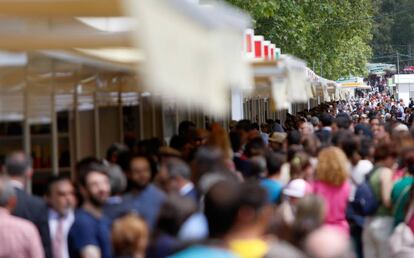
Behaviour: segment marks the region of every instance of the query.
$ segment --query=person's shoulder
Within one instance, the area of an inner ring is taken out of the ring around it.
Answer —
[[[74,214],[74,222],[73,227],[80,227],[80,228],[85,226],[90,227],[94,225],[97,220],[90,214],[84,210],[82,209],[77,209]]]
[[[148,191],[150,192],[153,197],[160,199],[162,199],[166,198],[166,194],[159,188],[156,186],[152,184],[151,183],[148,187]]]
[[[37,230],[35,224],[34,225],[31,221],[15,216],[11,216],[8,221],[7,223],[9,227],[13,227],[18,230],[22,232],[31,235],[29,234],[37,233]]]
[[[410,185],[414,183],[414,177],[410,176],[407,176],[402,178],[396,182],[395,183],[393,187],[393,189],[397,190],[404,190],[401,188],[407,187],[405,186]]]
[[[282,183],[268,178],[264,178],[262,179],[261,179],[260,183],[263,187],[264,186],[272,188],[282,188]]]

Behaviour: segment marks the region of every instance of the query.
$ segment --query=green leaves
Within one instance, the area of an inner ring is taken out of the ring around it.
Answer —
[[[365,71],[365,66],[371,55],[370,43],[372,39],[372,0],[263,0],[228,0],[229,2],[238,6],[249,12],[255,19],[255,31],[271,40],[286,53],[295,55],[307,61],[310,68],[315,68],[315,72],[327,78],[335,80],[342,76],[355,75],[363,75]],[[264,10],[269,6],[272,11],[267,14]]]

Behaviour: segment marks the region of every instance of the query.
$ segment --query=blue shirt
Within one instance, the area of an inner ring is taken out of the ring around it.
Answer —
[[[141,192],[137,194],[129,193],[124,196],[124,201],[132,210],[136,212],[145,219],[150,228],[153,229],[160,209],[165,200],[165,194],[154,185],[150,184]]]
[[[98,247],[100,249],[102,258],[112,258],[112,254],[110,236],[111,229],[110,226],[110,220],[105,217],[97,218],[90,213],[81,208],[75,212],[75,219],[74,223],[71,228],[68,235],[68,245],[69,253],[71,258],[76,258],[81,257],[80,254],[81,250],[85,248],[86,246],[91,245]]]
[[[266,179],[262,179],[260,183],[261,187],[265,189],[267,193],[268,197],[268,201],[272,203],[277,203],[280,199],[281,194],[282,190],[282,184],[276,181],[271,179],[265,178]]]
[[[200,257],[205,258],[237,258],[238,256],[227,250],[219,248],[205,246],[197,245],[196,246],[190,247],[174,255],[167,257],[170,258],[196,258]]]

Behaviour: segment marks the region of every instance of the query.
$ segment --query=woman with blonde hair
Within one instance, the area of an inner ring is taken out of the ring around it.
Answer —
[[[349,234],[349,225],[346,219],[345,213],[350,192],[350,185],[348,181],[347,158],[343,151],[336,147],[329,147],[324,149],[319,153],[318,160],[318,164],[316,169],[315,180],[312,185],[313,193],[319,195],[324,200],[326,209],[325,218],[325,224],[335,226],[343,230]]]

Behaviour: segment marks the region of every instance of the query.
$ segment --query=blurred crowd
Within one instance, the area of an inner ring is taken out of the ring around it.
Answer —
[[[414,102],[406,103],[381,94],[374,94],[346,102],[333,102],[321,105],[311,110],[288,116],[285,122],[270,120],[260,124],[250,120],[232,121],[228,129],[213,123],[205,129],[196,127],[190,120],[181,122],[177,133],[168,144],[156,138],[128,144],[116,143],[109,147],[105,159],[87,157],[78,162],[74,177],[50,176],[44,196],[33,196],[25,190],[33,171],[30,157],[19,151],[10,153],[3,165],[0,183],[0,257],[32,258],[88,258],[137,257],[160,258],[164,257],[243,258],[340,258],[363,257],[367,258],[414,257],[414,131],[412,126]]]

